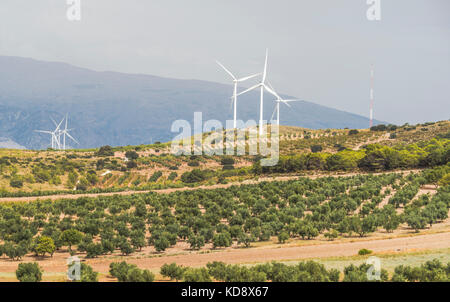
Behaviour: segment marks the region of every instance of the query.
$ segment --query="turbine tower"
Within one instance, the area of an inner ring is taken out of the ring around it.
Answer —
[[[55,147],[57,147],[56,149],[62,150],[61,149],[61,141],[60,136],[61,138],[61,133],[62,133],[60,129],[59,129],[61,125],[64,120],[64,117],[59,124],[52,118],[51,119],[54,124],[56,128],[53,132],[54,132]]]
[[[279,98],[278,94],[265,84],[266,79],[267,75],[268,52],[268,51],[269,50],[266,50],[266,54],[264,68],[263,74],[261,82],[238,94],[236,95],[239,96],[248,92],[255,89],[260,88],[260,109],[259,130],[259,135],[262,136],[263,132],[263,100],[264,90],[268,91],[270,93],[276,97]]]
[[[372,63],[370,72],[371,74],[371,78],[370,95],[370,111],[369,115],[370,121],[370,129],[373,125],[373,114],[374,96],[374,66]]]
[[[74,130],[72,129],[74,128],[70,129],[67,128],[68,124],[68,114],[66,114],[65,121],[65,128],[62,130],[60,130],[60,134],[64,135],[63,136],[63,150],[66,150],[66,136],[67,136],[76,143],[79,144],[78,141],[69,134],[69,131]]]
[[[218,61],[215,62],[230,75],[233,80],[234,85],[234,89],[232,99],[232,103],[234,103],[233,125],[234,130],[235,129],[237,128],[236,122],[237,118],[237,87],[239,82],[243,82],[259,75],[261,74],[256,74],[238,79],[235,75],[234,75],[222,64]]]

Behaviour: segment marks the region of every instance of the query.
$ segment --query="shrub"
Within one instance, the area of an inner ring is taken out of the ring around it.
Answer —
[[[114,152],[111,146],[105,145],[107,146],[104,146],[100,147],[96,154],[98,156],[105,156],[103,157],[110,156],[114,156]]]
[[[206,171],[203,171],[199,169],[195,169],[189,172],[186,172],[181,175],[181,180],[185,183],[193,183],[200,182],[206,179]]]
[[[168,180],[171,181],[175,180],[178,175],[177,172],[171,172],[168,177]]]
[[[211,282],[211,277],[208,272],[209,271],[205,268],[189,268],[184,272],[183,277],[183,281],[186,282]]]
[[[79,280],[75,280],[73,281],[80,282],[98,282],[98,272],[93,271],[92,267],[82,262],[80,264],[80,274],[81,279]]]
[[[235,161],[233,157],[229,156],[223,156],[221,159],[221,165],[225,166],[226,165],[234,165],[235,163]]]
[[[200,166],[200,164],[198,160],[192,160],[188,162],[188,166],[192,167],[196,167]]]
[[[176,263],[172,263],[170,264],[165,264],[161,267],[160,272],[161,275],[165,277],[169,277],[171,281],[172,280],[176,280],[177,281],[182,279],[183,277],[183,275],[186,270],[187,269],[180,266],[177,266]]]
[[[234,166],[232,165],[224,165],[222,169],[223,170],[233,170],[234,168]]]
[[[17,176],[13,176],[10,180],[10,186],[16,188],[22,188],[23,186],[23,181],[21,177]]]
[[[367,255],[372,253],[374,251],[370,250],[364,248],[362,250],[361,248],[358,252],[358,255]]]
[[[21,282],[40,282],[42,279],[42,273],[41,269],[38,264],[39,263],[33,262],[35,263],[21,263],[18,265],[18,269],[16,271],[16,275],[17,279]]]
[[[381,125],[372,126],[370,129],[370,131],[384,131],[388,130],[388,127],[386,125],[380,124]]]
[[[132,160],[128,161],[126,165],[128,169],[138,168],[136,167],[138,166],[136,161],[135,160]]]
[[[125,153],[125,157],[129,159],[130,160],[135,160],[139,158],[139,156],[137,152],[135,151],[128,151]]]
[[[220,233],[214,235],[213,240],[213,248],[222,247],[227,247],[231,246],[232,242],[232,240],[231,236],[227,231]]]
[[[278,235],[278,239],[279,243],[283,243],[282,244],[286,242],[289,238],[289,234],[286,232],[282,232]]]
[[[89,183],[87,179],[83,177],[79,180],[79,181],[76,186],[76,189],[82,191],[86,191],[89,185]]]
[[[117,278],[119,282],[153,282],[155,277],[154,274],[147,270],[140,270],[137,266],[132,264],[128,264],[124,261],[119,263],[118,262],[114,262],[110,264],[110,275]]]
[[[164,174],[160,171],[156,171],[156,172],[152,174],[153,175],[149,178],[149,182],[155,182]]]
[[[53,255],[53,254],[56,249],[53,239],[47,236],[42,236],[38,238],[36,246],[34,248],[35,253],[38,255],[44,256],[46,254],[44,253],[49,253],[52,257]]]
[[[323,149],[321,145],[312,145],[310,148],[313,153],[321,152]]]

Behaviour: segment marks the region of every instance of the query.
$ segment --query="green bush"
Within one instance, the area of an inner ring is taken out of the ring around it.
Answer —
[[[42,271],[38,264],[39,263],[33,262],[35,263],[21,263],[18,265],[18,269],[16,271],[16,275],[17,279],[21,282],[40,282],[42,279]]]
[[[361,248],[358,252],[358,255],[367,255],[372,253],[374,251],[370,250],[364,248],[362,250]]]
[[[17,176],[13,176],[10,180],[10,186],[16,188],[22,188],[23,186],[23,181],[21,177]]]
[[[110,275],[117,278],[119,282],[153,282],[155,277],[153,273],[148,270],[143,270],[139,269],[136,265],[132,264],[128,264],[124,261],[119,263],[118,262],[114,262],[110,264],[110,272],[109,270]]]
[[[104,146],[100,147],[96,154],[97,156],[101,156],[105,157],[110,156],[114,156],[114,151],[112,147],[107,145],[108,146]]]

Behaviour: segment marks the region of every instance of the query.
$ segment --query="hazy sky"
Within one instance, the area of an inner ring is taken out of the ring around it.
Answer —
[[[0,55],[24,56],[41,60],[60,61],[97,70],[108,70],[132,73],[143,73],[175,78],[198,79],[229,83],[227,75],[216,66],[213,60],[218,59],[238,75],[242,76],[261,71],[265,49],[269,47],[269,80],[279,92],[332,107],[368,116],[370,63],[375,63],[375,119],[398,123],[450,119],[450,0],[381,0],[381,21],[368,21],[366,15],[368,7],[365,0],[191,0],[81,0],[81,21],[71,22],[66,19],[67,0],[0,0]]]

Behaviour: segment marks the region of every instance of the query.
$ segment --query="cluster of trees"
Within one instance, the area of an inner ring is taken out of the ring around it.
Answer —
[[[0,171],[3,172],[5,166],[9,166],[10,175],[7,175],[11,187],[16,188],[22,188],[25,183],[33,184],[34,183],[48,183],[57,186],[62,184],[62,177],[68,172],[78,175],[77,171],[82,173],[85,169],[85,167],[82,163],[70,160],[66,157],[59,159],[54,159],[47,163],[42,162],[38,157],[33,164],[31,160],[19,163],[20,166],[29,166],[32,173],[19,174],[18,166],[14,165],[7,160],[7,165],[3,159],[3,164],[0,164]],[[74,187],[75,183],[68,185],[72,188]]]
[[[155,182],[164,174],[160,171],[158,171],[154,172],[151,176],[150,175],[149,182]]]
[[[220,162],[223,167],[222,169],[225,170],[233,170],[234,168],[235,161],[233,157],[229,156],[223,156]]]
[[[398,126],[390,124],[389,125],[379,124],[381,125],[372,126],[370,129],[370,131],[393,131],[397,130]]]
[[[208,282],[212,281],[235,282],[264,282],[268,281],[275,282],[359,282],[379,281],[384,282],[390,281],[395,282],[421,282],[450,281],[450,262],[446,265],[442,263],[437,259],[425,263],[419,267],[413,267],[400,265],[395,268],[394,273],[390,280],[388,273],[385,269],[381,269],[378,280],[370,277],[368,273],[371,268],[371,265],[364,263],[358,266],[351,264],[345,267],[342,273],[336,269],[327,270],[324,265],[313,261],[301,262],[295,265],[287,265],[282,263],[274,262],[255,265],[250,267],[239,265],[229,265],[222,262],[211,262],[202,268],[190,268],[176,265],[176,263],[168,264],[163,265],[160,270],[161,275],[172,280],[188,282]]]
[[[183,173],[181,176],[181,181],[185,183],[196,183],[201,182],[213,176],[214,175],[214,171],[210,170],[206,170],[194,169],[192,171],[188,171]]]
[[[344,268],[343,273],[336,269],[328,269],[322,264],[312,261],[301,262],[295,265],[288,265],[273,261],[273,262],[249,266],[227,264],[215,261],[207,263],[206,267],[194,268],[180,266],[175,263],[165,264],[160,268],[161,276],[177,281],[192,282],[209,282],[213,281],[232,282],[337,282],[364,282],[373,281],[368,279],[368,272],[372,265],[364,264],[357,266],[352,264]],[[450,282],[450,263],[444,264],[437,259],[425,263],[418,267],[400,265],[395,268],[391,280],[385,269],[381,269],[379,281],[406,282]],[[129,264],[124,261],[110,263],[109,274],[120,282],[151,282],[155,281],[155,275],[148,270],[139,268],[133,264]],[[16,272],[17,279],[22,282],[41,282],[43,273],[37,262],[33,263],[20,263]],[[98,282],[98,273],[93,271],[92,267],[81,262],[81,278],[78,282]]]
[[[110,275],[118,279],[119,282],[154,282],[155,275],[148,270],[140,270],[137,266],[132,264],[128,264],[124,261],[122,262],[114,262],[110,264],[110,269],[109,271]]]
[[[423,195],[412,203],[407,205],[405,208],[403,217],[406,223],[417,232],[421,229],[425,228],[429,225],[430,227],[437,222],[444,220],[448,217],[448,213],[450,201],[450,187],[446,186],[438,189],[438,193],[431,198],[427,195]]]
[[[398,282],[450,282],[450,262],[445,265],[437,259],[433,260],[429,261],[419,267],[403,266],[405,265],[397,266],[395,269],[391,281]]]
[[[257,184],[234,186],[225,189],[182,191],[165,194],[150,193],[126,196],[104,196],[95,198],[83,197],[75,200],[39,201],[28,203],[0,204],[0,256],[5,255],[12,259],[19,259],[31,251],[40,256],[51,255],[57,250],[66,248],[72,253],[81,252],[90,258],[118,252],[126,256],[151,245],[157,252],[162,252],[181,241],[187,242],[192,249],[200,249],[207,245],[213,248],[222,248],[237,245],[247,247],[256,241],[267,241],[276,236],[281,244],[292,238],[312,239],[323,233],[330,241],[340,235],[351,236],[365,236],[381,227],[390,233],[405,221],[415,230],[437,222],[447,217],[450,200],[450,186],[440,187],[436,195],[423,197],[411,202],[414,194],[401,194],[403,201],[397,202],[400,193],[425,183],[425,173],[413,173],[406,176],[392,173],[381,175],[361,175],[337,178],[331,177],[315,179],[301,178],[297,180],[278,182],[262,182]],[[390,204],[380,207],[381,201],[391,194],[390,189],[398,190]],[[405,207],[405,213],[397,214],[394,207],[400,204]],[[423,217],[424,224],[418,226],[414,215]]]
[[[361,150],[343,150],[334,154],[326,153],[320,153],[320,146],[313,146],[312,151],[315,153],[302,154],[287,156],[281,156],[277,165],[272,167],[261,167],[257,161],[253,166],[253,170],[256,174],[263,173],[287,173],[308,170],[346,171],[358,169],[373,171],[379,171],[390,170],[400,168],[409,168],[432,167],[447,164],[450,160],[450,140],[445,138],[436,138],[426,142],[404,146],[391,147],[374,144],[366,146]]]
[[[39,264],[35,262],[30,263],[20,263],[16,272],[16,278],[21,282],[40,282],[42,279],[43,271]],[[93,271],[92,267],[84,263],[80,263],[80,280],[73,280],[80,282],[98,282],[98,272]]]
[[[160,274],[165,277],[178,281],[181,280],[185,282],[208,282],[212,281],[235,282],[264,282],[268,281],[277,282],[335,282],[339,281],[340,272],[335,269],[328,270],[321,264],[312,261],[302,262],[297,265],[287,265],[280,263],[274,262],[256,265],[251,267],[236,265],[228,265],[222,262],[209,262],[204,268],[190,268],[179,266],[174,263],[170,264],[166,264],[161,267]]]

